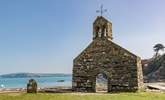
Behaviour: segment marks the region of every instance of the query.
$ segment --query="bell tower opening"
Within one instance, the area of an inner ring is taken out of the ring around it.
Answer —
[[[112,40],[112,23],[107,20],[103,17],[102,16],[98,16],[96,20],[94,21],[93,26],[93,39],[100,38],[105,39]]]

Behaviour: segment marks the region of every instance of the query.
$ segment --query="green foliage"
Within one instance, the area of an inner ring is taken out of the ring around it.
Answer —
[[[165,48],[163,44],[156,44],[153,48],[156,53],[155,56],[157,57],[158,54],[160,50],[164,51],[164,47]]]
[[[16,94],[0,94],[0,100],[164,100],[165,98],[165,94],[161,93],[150,93],[142,92],[139,92],[135,93],[117,93],[113,94],[107,93],[103,94],[99,93],[101,94],[93,93],[94,94],[88,93],[79,93],[57,94],[48,94],[44,93],[34,94],[18,94],[20,95]]]
[[[159,51],[160,50],[164,50],[164,48],[165,48],[163,44],[157,44],[153,47],[155,52]]]

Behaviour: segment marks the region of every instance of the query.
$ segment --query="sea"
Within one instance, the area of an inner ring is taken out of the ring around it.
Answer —
[[[56,76],[52,77],[38,77],[22,78],[0,78],[0,89],[5,89],[20,88],[26,88],[27,84],[30,79],[33,79],[37,81],[38,87],[39,88],[54,87],[58,86],[71,87],[72,83],[72,76],[61,76],[57,77],[59,76]]]

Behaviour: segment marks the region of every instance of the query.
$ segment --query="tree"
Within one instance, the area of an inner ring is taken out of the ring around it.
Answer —
[[[156,53],[155,55],[156,59],[158,55],[160,50],[163,51],[164,51],[164,47],[165,48],[163,44],[156,44],[153,48]]]

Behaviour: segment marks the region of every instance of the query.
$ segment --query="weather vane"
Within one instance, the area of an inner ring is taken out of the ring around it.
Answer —
[[[106,13],[107,11],[108,10],[103,8],[103,3],[100,8],[100,10],[96,10],[96,12],[101,14],[101,17],[105,11]]]

